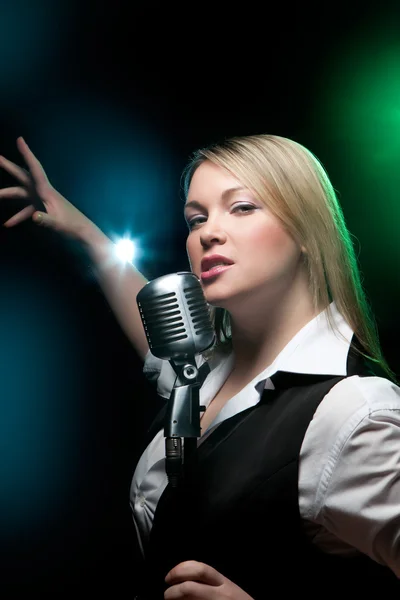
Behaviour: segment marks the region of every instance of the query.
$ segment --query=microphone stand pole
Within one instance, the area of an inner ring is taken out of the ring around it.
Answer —
[[[188,463],[195,468],[197,457],[197,439],[201,436],[200,419],[200,412],[206,410],[204,406],[199,407],[199,390],[202,384],[194,357],[184,356],[170,361],[177,375],[169,401],[164,428],[165,444],[166,471],[170,485],[175,488],[179,486],[183,479],[189,475],[187,468]]]

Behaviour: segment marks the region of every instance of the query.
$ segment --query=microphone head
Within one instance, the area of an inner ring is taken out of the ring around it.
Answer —
[[[137,295],[137,303],[151,352],[156,356],[162,359],[170,360],[175,358],[196,355],[211,347],[215,339],[215,335],[210,316],[210,310],[206,300],[198,277],[193,272],[179,272],[159,277],[147,283]]]

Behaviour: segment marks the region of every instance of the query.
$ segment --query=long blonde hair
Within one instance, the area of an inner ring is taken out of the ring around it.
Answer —
[[[342,210],[331,182],[322,164],[307,148],[292,140],[274,135],[255,135],[227,139],[221,143],[197,150],[192,156],[182,175],[183,189],[186,198],[193,174],[200,164],[207,160],[227,170],[254,194],[257,199],[265,204],[298,243],[306,249],[305,259],[309,276],[309,283],[315,310],[326,307],[329,324],[334,329],[329,303],[334,300],[339,311],[352,328],[360,347],[355,346],[355,350],[379,366],[390,380],[396,381],[396,377],[385,360],[381,349],[376,323],[361,282],[360,272],[350,233],[347,228]],[[211,312],[216,334],[216,347],[224,348],[229,347],[231,338],[229,313],[221,308],[212,308]]]

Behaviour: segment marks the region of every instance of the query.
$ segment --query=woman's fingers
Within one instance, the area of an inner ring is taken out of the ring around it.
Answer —
[[[0,167],[2,168],[15,178],[23,185],[27,187],[31,185],[32,182],[29,174],[26,170],[7,159],[3,156],[0,156]]]
[[[43,191],[49,187],[49,182],[46,174],[42,166],[39,161],[31,151],[22,137],[17,138],[17,146],[30,172],[2,156],[0,156],[0,167],[17,179],[19,183],[29,190],[32,190],[33,185],[37,187],[38,192]],[[26,195],[22,196],[19,191],[15,191],[19,188],[8,188],[8,191],[1,195],[0,197],[26,197]]]
[[[27,189],[20,187],[10,187],[6,188],[0,189],[0,199],[4,198],[7,199],[17,199],[26,198],[30,196],[30,195]]]
[[[14,215],[4,223],[4,226],[9,227],[15,226],[16,225],[26,220],[33,215],[33,214],[36,210],[36,208],[32,205],[26,207]]]
[[[17,140],[17,146],[23,157],[30,171],[30,173],[36,185],[38,186],[49,183],[47,176],[40,162],[39,161],[29,148],[25,141],[21,136]]]

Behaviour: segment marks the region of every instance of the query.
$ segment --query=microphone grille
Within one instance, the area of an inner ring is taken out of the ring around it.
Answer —
[[[145,285],[136,297],[145,332],[152,352],[156,356],[168,360],[177,356],[197,354],[211,346],[214,341],[214,332],[211,321],[209,308],[206,301],[198,278],[192,272],[182,272],[157,278]]]

